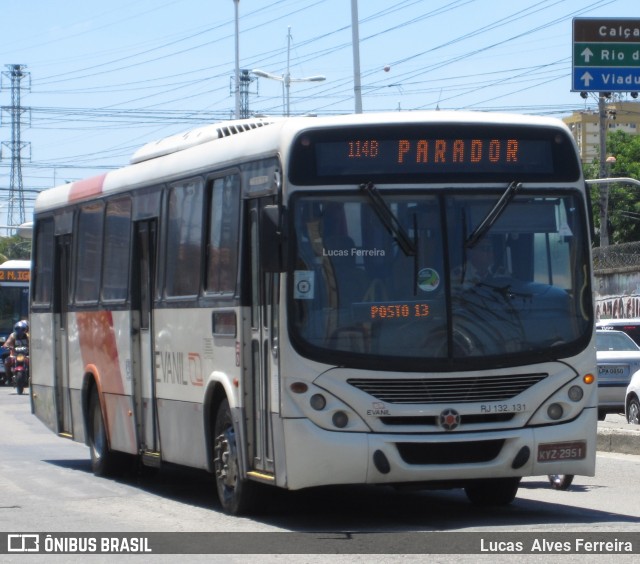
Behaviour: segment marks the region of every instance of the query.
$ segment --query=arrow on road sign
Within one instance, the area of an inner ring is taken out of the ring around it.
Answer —
[[[580,77],[581,79],[584,83],[587,88],[589,87],[591,80],[593,80],[593,76],[587,71]]]
[[[594,54],[589,48],[588,46],[581,54],[584,58],[585,62],[588,63],[590,62],[590,59]]]

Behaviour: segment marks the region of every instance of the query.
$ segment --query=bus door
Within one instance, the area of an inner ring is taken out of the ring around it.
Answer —
[[[160,452],[156,405],[153,318],[153,307],[155,292],[156,255],[157,239],[157,225],[154,219],[135,222],[135,247],[132,282],[133,297],[132,314],[132,390],[134,405],[138,448],[144,464],[151,466],[158,466],[160,462]]]
[[[246,200],[248,206],[249,230],[247,240],[249,245],[250,267],[250,347],[245,348],[250,354],[250,358],[245,359],[244,385],[247,401],[247,430],[249,450],[248,459],[250,468],[259,473],[270,475],[274,473],[273,454],[273,439],[271,415],[271,403],[278,400],[273,394],[277,387],[273,385],[277,378],[276,359],[271,350],[272,336],[277,322],[276,318],[277,310],[273,310],[276,274],[265,274],[261,272],[259,254],[259,224],[262,208],[266,205],[275,203],[273,197]]]
[[[53,333],[55,356],[54,378],[55,384],[55,396],[57,420],[57,430],[59,434],[72,436],[73,429],[72,424],[69,380],[68,329],[68,320],[71,274],[71,258],[72,238],[70,234],[55,237],[54,310],[54,329]]]

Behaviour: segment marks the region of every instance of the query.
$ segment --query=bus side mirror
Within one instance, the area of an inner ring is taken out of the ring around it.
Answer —
[[[283,272],[282,245],[282,233],[280,229],[281,220],[279,207],[276,205],[268,205],[262,208],[260,227],[260,236],[259,240],[260,252],[260,258],[262,270],[266,272]]]

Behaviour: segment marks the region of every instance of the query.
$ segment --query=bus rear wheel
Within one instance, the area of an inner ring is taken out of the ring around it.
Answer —
[[[225,398],[221,403],[217,411],[214,428],[213,462],[217,493],[221,506],[225,512],[235,515],[247,514],[255,507],[257,485],[241,477],[241,472],[237,441],[228,400]]]
[[[475,505],[487,507],[492,506],[502,506],[510,504],[516,497],[521,478],[508,478],[479,480],[465,487],[465,492],[469,500]]]
[[[88,424],[89,424],[88,434],[92,468],[95,475],[100,476],[111,476],[119,472],[124,468],[125,460],[125,455],[118,453],[112,451],[109,447],[102,411],[97,390],[94,388],[90,395]]]

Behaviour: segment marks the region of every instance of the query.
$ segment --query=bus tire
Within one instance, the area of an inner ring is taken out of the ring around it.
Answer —
[[[510,504],[516,497],[521,478],[509,478],[478,480],[465,487],[465,492],[469,500],[475,505],[486,507],[495,506],[504,506]]]
[[[119,453],[114,452],[109,448],[99,396],[97,390],[94,388],[91,393],[89,404],[88,433],[92,470],[96,476],[111,476],[117,473],[122,467],[122,458],[118,456]]]
[[[246,514],[252,510],[255,505],[255,501],[257,485],[241,477],[240,461],[238,453],[238,447],[229,404],[226,397],[220,404],[217,410],[214,427],[213,462],[217,494],[219,501],[224,511],[233,515],[239,515]]]

